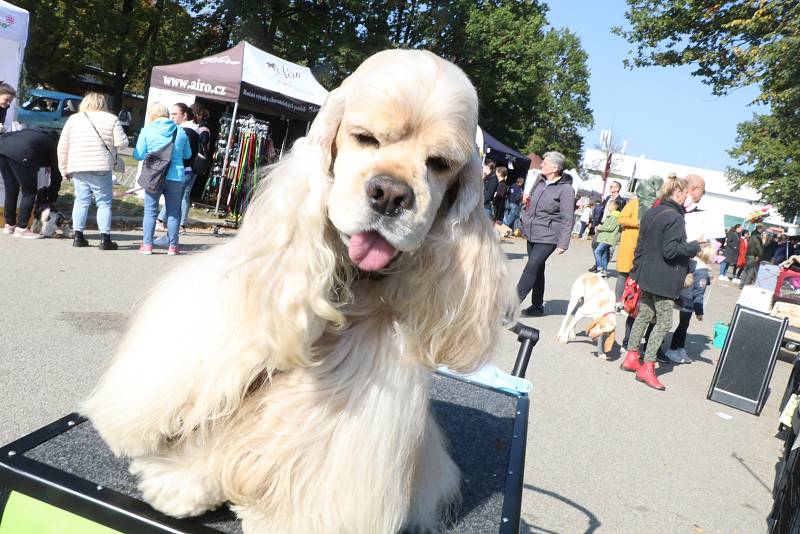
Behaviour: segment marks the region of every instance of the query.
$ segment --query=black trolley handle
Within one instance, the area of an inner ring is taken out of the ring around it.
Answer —
[[[527,370],[533,347],[537,344],[541,333],[538,329],[524,325],[520,323],[516,323],[510,330],[517,335],[517,339],[520,343],[520,348],[511,374],[517,377],[524,378]]]

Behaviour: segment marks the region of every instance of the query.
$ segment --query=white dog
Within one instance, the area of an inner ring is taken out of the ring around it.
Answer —
[[[578,277],[572,286],[567,311],[557,335],[558,343],[565,344],[575,339],[575,327],[580,319],[585,317],[593,319],[585,330],[592,339],[596,339],[600,336],[605,336],[604,342],[598,344],[598,356],[605,359],[605,354],[611,350],[615,341],[616,320],[615,307],[615,295],[606,282],[599,274],[591,273],[586,273]]]
[[[306,137],[297,141],[291,154],[269,171],[234,241],[186,261],[154,289],[139,309],[108,370],[82,409],[115,453],[129,457],[145,501],[172,516],[196,516],[229,500],[247,533],[393,533],[405,528],[429,532],[440,528],[445,505],[459,495],[459,474],[429,409],[427,378],[436,365],[467,372],[483,366],[502,326],[515,318],[518,306],[496,233],[483,210],[479,160],[475,148],[478,103],[474,88],[460,69],[428,52],[391,50],[374,55],[329,96]]]

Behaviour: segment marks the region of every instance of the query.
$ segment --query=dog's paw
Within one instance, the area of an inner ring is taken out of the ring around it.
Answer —
[[[159,458],[140,458],[131,462],[129,471],[140,479],[137,486],[146,501],[154,508],[170,516],[179,518],[198,516],[221,505],[224,499],[216,483],[210,483],[206,474],[196,472],[185,466],[178,460]]]
[[[569,340],[569,336],[561,333],[560,333],[555,337],[557,337],[557,341],[561,344],[567,344]]]

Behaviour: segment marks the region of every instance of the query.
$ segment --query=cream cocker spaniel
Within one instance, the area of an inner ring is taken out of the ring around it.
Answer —
[[[269,168],[238,235],[229,243],[188,259],[158,284],[140,306],[110,366],[82,409],[115,454],[129,457],[145,500],[157,509],[175,517],[196,516],[227,501],[241,519],[246,533],[393,533],[405,529],[430,533],[441,528],[445,506],[459,495],[459,472],[446,450],[443,434],[429,412],[428,378],[433,368],[444,364],[457,371],[474,371],[486,362],[499,330],[515,318],[518,306],[497,237],[483,210],[479,160],[475,147],[478,104],[474,88],[459,68],[429,52],[392,50],[373,55],[329,95],[309,132],[279,164]]]

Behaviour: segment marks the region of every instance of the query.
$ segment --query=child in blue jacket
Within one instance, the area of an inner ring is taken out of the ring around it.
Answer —
[[[690,271],[693,275],[692,284],[682,290],[676,303],[679,313],[679,323],[672,336],[670,348],[665,355],[674,363],[688,363],[692,361],[685,348],[686,334],[693,313],[697,319],[702,322],[704,314],[704,303],[706,291],[711,282],[709,265],[713,262],[714,250],[710,245],[703,248],[696,258],[690,261]]]

